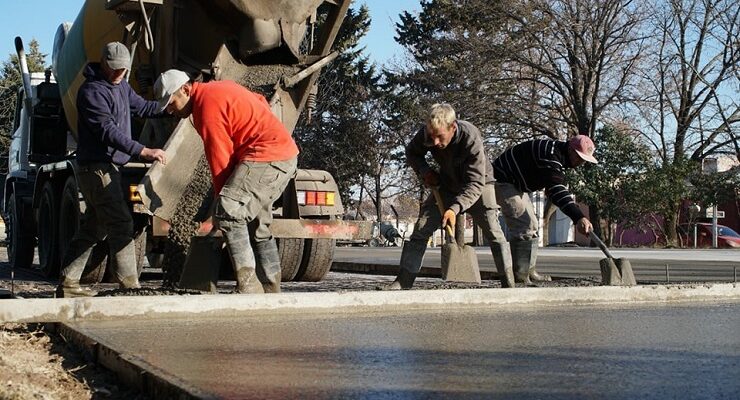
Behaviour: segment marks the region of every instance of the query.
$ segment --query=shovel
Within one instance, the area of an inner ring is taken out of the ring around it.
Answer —
[[[192,236],[190,246],[183,268],[178,287],[185,289],[191,289],[209,292],[217,292],[217,285],[221,266],[222,254],[224,243],[223,237],[214,235],[207,235],[203,236]]]
[[[477,256],[473,248],[464,244],[464,229],[457,229],[458,236],[449,225],[445,225],[445,229],[447,233],[445,242],[442,247],[441,254],[441,267],[442,277],[445,281],[471,283],[481,283],[481,278]],[[441,196],[437,188],[431,188],[432,192],[434,196],[441,215],[444,215],[445,210]]]
[[[606,246],[598,236],[591,230],[590,235],[591,240],[600,248],[607,258],[600,259],[600,267],[602,279],[602,285],[617,286],[632,286],[636,285],[636,280],[631,265],[630,261],[624,258],[614,259]]]

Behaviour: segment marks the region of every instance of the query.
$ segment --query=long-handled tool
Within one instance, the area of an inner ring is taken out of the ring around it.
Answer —
[[[476,283],[480,284],[481,280],[479,266],[477,256],[473,248],[464,244],[464,229],[457,229],[457,236],[451,226],[447,225],[445,227],[447,234],[441,250],[441,260],[442,278],[447,281],[457,282]],[[431,188],[432,192],[434,196],[441,215],[444,215],[445,209],[442,198],[437,188]]]
[[[630,261],[625,258],[614,259],[609,250],[600,238],[591,230],[590,235],[591,240],[600,248],[607,258],[600,260],[600,266],[603,285],[620,286],[631,286],[636,285],[636,280],[631,265]]]

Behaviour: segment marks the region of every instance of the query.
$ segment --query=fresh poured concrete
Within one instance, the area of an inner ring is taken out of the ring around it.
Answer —
[[[419,310],[357,314],[333,313],[308,313],[253,316],[247,313],[224,318],[95,321],[71,323],[69,327],[87,338],[88,346],[98,343],[94,353],[113,369],[122,362],[127,363],[130,376],[141,377],[140,370],[153,372],[143,385],[150,394],[187,395],[202,398],[313,398],[399,398],[403,399],[440,398],[607,398],[611,399],[666,398],[719,399],[736,398],[740,390],[740,302],[707,305],[653,305],[609,307],[598,306],[530,307],[504,310],[495,306],[453,310]]]

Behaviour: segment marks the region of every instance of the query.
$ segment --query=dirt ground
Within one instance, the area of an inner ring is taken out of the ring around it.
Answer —
[[[38,324],[1,324],[0,329],[0,399],[14,400],[29,399],[142,399],[146,398],[136,391],[118,385],[116,377],[103,368],[88,361],[69,345],[62,336],[49,330],[46,326]]]

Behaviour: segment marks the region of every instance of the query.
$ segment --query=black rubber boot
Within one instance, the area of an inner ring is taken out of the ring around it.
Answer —
[[[530,241],[512,241],[508,244],[510,245],[514,277],[516,283],[522,283],[525,285],[531,285],[530,274],[531,252],[531,246]]]
[[[281,282],[281,271],[280,258],[276,241],[274,238],[269,240],[255,243],[254,245],[255,257],[257,265],[257,275],[263,287],[264,293],[279,293],[281,290],[280,286]]]
[[[504,243],[492,242],[490,246],[492,254],[501,282],[503,288],[515,288],[515,281],[512,264],[512,259],[510,251],[509,244],[505,242]]]
[[[387,291],[396,290],[406,290],[411,289],[416,278],[417,274],[408,271],[404,269],[400,269],[397,278],[392,283],[382,286],[377,289]]]
[[[409,241],[404,244],[401,256],[399,273],[396,279],[393,283],[379,287],[378,290],[392,290],[409,289],[412,287],[422,263],[426,248],[427,239],[419,239]]]

